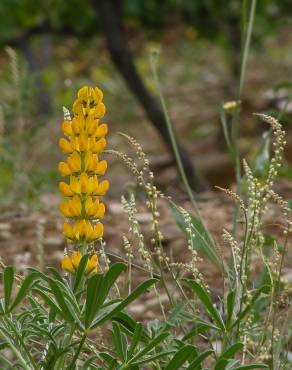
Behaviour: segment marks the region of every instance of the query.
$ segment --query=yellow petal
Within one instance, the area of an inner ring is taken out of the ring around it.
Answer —
[[[109,181],[107,180],[103,180],[98,186],[97,191],[96,189],[95,195],[101,196],[105,195],[108,190],[109,186]]]
[[[106,144],[106,140],[103,138],[101,138],[101,139],[94,143],[94,145],[92,147],[92,151],[95,153],[101,153],[105,148]]]
[[[98,119],[103,117],[106,111],[106,108],[104,104],[100,102],[95,108],[94,111],[95,118]]]
[[[81,124],[80,119],[76,117],[74,117],[72,121],[72,130],[74,133],[75,134],[80,134],[82,125]]]
[[[107,124],[104,123],[104,124],[99,125],[96,130],[95,135],[100,138],[106,136],[108,132],[108,128]]]
[[[78,139],[79,146],[79,150],[82,151],[84,151],[88,149],[88,135],[84,133],[80,135]]]
[[[78,268],[80,261],[82,257],[82,256],[79,252],[75,251],[73,251],[71,257],[72,264],[75,270]]]
[[[107,169],[107,161],[105,160],[101,160],[103,161],[100,161],[95,164],[94,173],[98,175],[104,175]]]
[[[65,120],[62,125],[62,129],[65,135],[70,136],[72,135],[72,126],[70,122]]]
[[[89,87],[87,86],[83,86],[85,87],[80,88],[78,91],[77,95],[78,99],[82,100],[86,100],[88,99],[89,91]]]
[[[98,126],[96,122],[95,121],[94,117],[91,113],[87,118],[86,123],[86,130],[88,134],[88,135],[92,135],[95,134],[96,131]]]
[[[70,168],[72,172],[79,172],[81,169],[81,159],[79,154],[75,151],[68,157],[68,162],[69,168]]]
[[[63,232],[66,237],[67,238],[71,240],[75,239],[74,238],[74,235],[72,227],[68,222],[65,222],[63,225]]]
[[[82,104],[80,100],[76,100],[73,105],[73,112],[75,116],[82,117],[83,115],[83,113]]]
[[[68,203],[68,207],[71,215],[70,217],[78,217],[80,216],[82,207],[80,198],[78,196],[74,196]]]
[[[70,181],[70,187],[74,193],[79,194],[81,193],[80,184],[77,177],[73,176],[71,176]]]
[[[73,271],[74,273],[74,268],[71,260],[69,256],[64,256],[63,260],[62,261],[62,269],[66,270],[67,271],[72,273]]]
[[[69,143],[66,139],[62,138],[59,141],[59,145],[62,151],[68,154],[68,153],[72,153],[73,151],[73,149],[71,143]]]
[[[97,100],[100,101],[102,101],[103,97],[103,92],[97,87],[95,87],[94,90],[95,95]]]
[[[79,181],[80,183],[80,188],[82,193],[86,193],[89,192],[89,180],[87,174],[83,172],[84,173],[81,173]]]
[[[85,211],[88,216],[90,214],[93,203],[92,198],[91,196],[87,196],[86,198],[85,205]]]
[[[60,209],[60,210],[64,216],[65,217],[71,217],[71,213],[69,209],[68,204],[67,202],[62,202],[59,207]]]
[[[101,203],[100,201],[98,208],[96,212],[94,213],[93,218],[99,219],[104,217],[105,211],[105,207],[104,203]]]
[[[98,264],[98,256],[95,254],[94,253],[88,261],[85,269],[85,273],[86,275],[92,272],[97,272]]]
[[[67,183],[63,182],[60,182],[59,185],[59,189],[61,193],[65,196],[66,196],[70,197],[74,195],[74,193],[70,188],[70,187]]]
[[[67,176],[71,174],[71,171],[67,163],[63,162],[60,162],[58,166],[58,169],[61,174],[65,176]]]
[[[90,238],[92,241],[95,240],[100,239],[102,237],[104,228],[102,223],[97,223],[93,229],[92,234],[91,232]]]

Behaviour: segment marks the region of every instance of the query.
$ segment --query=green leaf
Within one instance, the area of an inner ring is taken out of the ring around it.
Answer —
[[[104,302],[111,288],[114,284],[116,280],[123,271],[127,268],[126,264],[122,263],[116,263],[112,265],[111,265],[104,277],[103,286],[103,292],[102,303]]]
[[[154,284],[159,280],[155,279],[150,279],[142,283],[137,287],[129,294],[127,298],[126,298],[114,308],[109,312],[105,313],[106,314],[100,317],[99,317],[93,322],[92,327],[92,328],[106,321],[114,316],[133,301],[142,294],[146,291]]]
[[[136,354],[128,363],[131,364],[135,363],[136,361],[137,360],[142,357],[146,354],[148,353],[161,342],[170,334],[166,332],[159,335],[149,342],[149,344],[147,345]]]
[[[14,309],[26,296],[29,291],[33,286],[35,283],[36,279],[38,275],[37,274],[32,272],[27,276],[25,278],[22,283],[20,288],[10,308],[10,311]]]
[[[5,312],[8,312],[8,310],[10,302],[12,290],[14,279],[14,270],[12,266],[7,266],[9,267],[5,267],[3,275],[4,290],[5,304]]]
[[[243,343],[239,342],[237,342],[228,348],[225,352],[221,354],[216,363],[215,369],[213,370],[223,370],[225,369],[228,362],[227,360],[231,359],[235,354],[243,348]]]
[[[200,252],[204,256],[211,262],[221,271],[224,266],[222,266],[222,262],[217,253],[214,246],[214,243],[205,227],[199,218],[198,218],[191,214],[191,222],[194,228],[195,233],[196,237],[194,239],[194,243],[196,250]],[[186,230],[187,226],[185,222],[184,218],[182,214],[176,206],[172,206],[172,210],[174,214],[177,224],[185,234],[188,237]]]
[[[85,321],[85,328],[89,328],[100,306],[102,293],[101,293],[103,281],[103,275],[101,274],[94,274],[88,281],[86,298]]]
[[[166,370],[175,370],[180,369],[183,364],[192,356],[192,354],[197,353],[197,351],[195,347],[189,344],[183,346],[173,357],[165,369]]]
[[[116,321],[122,325],[121,327],[129,336],[133,337],[133,335],[135,331],[137,323],[130,315],[123,311],[118,313],[110,320],[115,321]],[[145,343],[149,341],[150,337],[149,336],[146,332],[142,326],[142,332],[140,338],[141,341]]]
[[[203,287],[195,281],[193,280],[187,279],[183,279],[184,282],[191,288],[201,301],[205,307],[207,311],[211,317],[217,324],[221,329],[223,331],[227,330],[226,329],[223,320],[221,316],[210,299],[208,294],[204,287]]]
[[[80,370],[88,370],[93,368],[92,366],[94,365],[93,362],[97,357],[96,355],[92,355],[88,357],[87,358],[82,365]],[[96,367],[95,367],[96,369],[98,368]]]
[[[136,323],[135,329],[133,335],[130,347],[128,351],[128,358],[130,358],[134,352],[135,349],[140,339],[142,334],[143,328],[141,323]]]
[[[201,369],[201,364],[210,354],[215,353],[211,350],[206,350],[206,351],[202,353],[193,360],[190,364],[186,370],[196,370]]]
[[[109,354],[105,352],[100,352],[99,355],[102,360],[110,366],[110,368],[114,368],[111,366],[117,366],[118,364],[117,360],[112,356]]]
[[[109,269],[105,275],[97,274],[93,275],[88,281],[87,292],[86,305],[85,320],[85,324],[87,328],[91,325],[92,321],[107,297],[111,288],[114,284],[119,275],[126,269],[126,265],[122,263],[114,263]]]
[[[48,296],[44,291],[38,288],[34,288],[33,291],[34,292],[38,294],[51,308],[54,313],[54,314],[58,314],[61,316],[63,316],[60,308],[55,301]]]
[[[234,308],[234,302],[235,294],[234,290],[231,290],[227,296],[227,315],[226,326],[228,327],[232,319],[233,312]]]
[[[62,315],[68,322],[72,322],[76,321],[73,316],[71,310],[69,309],[70,305],[66,299],[64,298],[64,294],[63,292],[58,285],[57,282],[51,279],[50,279],[48,283],[57,302],[61,311],[62,311]]]
[[[81,282],[84,277],[84,273],[88,260],[88,255],[84,255],[81,259],[74,277],[73,290],[75,292],[77,291]]]
[[[134,365],[139,365],[144,364],[144,363],[149,365],[152,362],[162,357],[164,357],[174,353],[176,351],[174,350],[169,350],[171,351],[166,351],[160,352],[151,356],[146,357],[140,360],[136,361]]]
[[[211,324],[207,323],[202,323],[197,325],[196,326],[196,327],[191,330],[186,334],[185,335],[182,339],[184,341],[185,341],[206,331],[210,329],[220,330],[217,327]]]
[[[250,302],[248,303],[244,309],[239,315],[237,319],[233,323],[230,328],[232,328],[236,326],[247,314],[252,308],[254,305],[257,299],[261,294],[261,293],[267,289],[265,288],[267,287],[263,286],[254,293],[252,297]]]
[[[112,323],[113,329],[112,334],[113,338],[113,342],[115,347],[115,352],[119,357],[120,359],[124,361],[127,360],[127,351],[126,353],[127,344],[125,334],[122,333],[119,327],[119,324],[118,324],[114,322]]]

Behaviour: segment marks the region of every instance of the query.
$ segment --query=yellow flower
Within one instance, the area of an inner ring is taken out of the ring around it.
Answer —
[[[62,125],[62,129],[65,135],[67,136],[71,136],[72,134],[72,126],[70,122],[65,120]]]
[[[64,153],[72,153],[74,149],[73,148],[72,144],[67,140],[63,138],[62,137],[59,141],[59,145],[61,149]]]
[[[88,261],[86,265],[85,272],[86,275],[92,273],[97,273],[99,268],[98,263],[98,258],[96,254],[93,254],[89,260]]]
[[[84,241],[89,243],[93,241],[101,238],[103,233],[103,226],[101,223],[97,223],[94,227],[88,220],[78,220],[72,225],[66,221],[63,225],[63,230],[64,234],[71,244],[73,242]]]
[[[62,202],[60,205],[60,209],[64,216],[64,217],[73,218],[77,218],[80,216],[81,216],[82,205],[81,200],[78,196],[74,196],[73,198],[66,202]]]
[[[72,273],[73,271],[74,273],[74,267],[72,263],[71,258],[69,256],[65,255],[62,261],[62,269],[66,270],[67,271]]]
[[[226,111],[232,111],[238,107],[239,103],[236,101],[229,101],[223,104],[223,109]]]
[[[61,263],[63,269],[71,273],[73,273],[77,270],[80,263],[82,257],[81,253],[77,252],[78,251],[73,251],[70,257],[66,255],[64,257]],[[85,269],[85,275],[87,275],[93,273],[97,273],[99,270],[98,256],[94,253],[88,260]]]
[[[65,119],[62,124],[62,129],[64,136],[59,141],[59,145],[62,151],[68,155],[68,159],[58,164],[59,172],[64,176],[69,177],[69,181],[61,181],[59,184],[59,189],[63,196],[69,199],[60,203],[60,210],[64,216],[69,219],[63,226],[63,232],[68,242],[82,248],[84,252],[84,246],[102,237],[103,231],[103,225],[97,221],[103,217],[105,213],[105,205],[100,201],[100,197],[104,196],[109,188],[109,184],[108,180],[100,180],[99,177],[104,175],[107,169],[107,161],[99,159],[99,154],[103,152],[106,146],[106,141],[105,137],[108,131],[108,127],[106,123],[100,123],[99,120],[104,116],[106,109],[103,103],[103,92],[99,89],[85,86],[78,91],[76,100],[73,105],[73,112],[74,116],[71,120]],[[74,269],[79,263],[81,257],[73,251],[71,258],[65,256],[63,263],[65,264],[67,271]],[[94,270],[96,266],[93,258],[93,268],[88,267],[89,270]]]

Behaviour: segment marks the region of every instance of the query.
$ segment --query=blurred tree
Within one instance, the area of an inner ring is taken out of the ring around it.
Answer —
[[[246,24],[244,19],[250,0],[239,1],[235,0],[220,1],[216,0],[116,0],[72,0],[68,1],[60,0],[0,0],[0,44],[19,47],[25,54],[31,69],[38,76],[38,71],[45,63],[45,58],[41,64],[36,59],[37,55],[33,50],[31,42],[34,36],[55,34],[60,35],[72,35],[80,39],[96,36],[102,27],[113,62],[144,109],[148,117],[157,129],[167,145],[171,149],[169,137],[166,127],[164,116],[158,103],[146,88],[135,67],[133,57],[128,45],[123,25],[124,17],[136,19],[142,26],[152,28],[163,28],[174,15],[183,22],[194,25],[200,36],[222,43],[225,47],[230,58],[231,68],[233,79],[238,78],[238,73],[240,66],[240,57],[242,26]],[[257,36],[270,32],[292,8],[291,0],[268,0],[258,2],[256,29]],[[188,178],[192,187],[196,191],[202,190],[205,186],[193,169],[189,157],[179,145],[181,155]],[[48,101],[48,97],[42,94],[38,96],[40,107],[45,110],[44,101]],[[228,95],[233,96],[233,82],[228,86]],[[38,90],[42,91],[41,79],[37,78],[36,83]],[[48,42],[47,35],[42,40]],[[97,23],[97,15],[100,15]]]

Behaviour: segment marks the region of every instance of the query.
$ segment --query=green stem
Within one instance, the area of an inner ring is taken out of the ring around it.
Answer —
[[[80,341],[80,343],[76,352],[75,353],[75,354],[69,367],[68,366],[68,370],[73,370],[76,362],[84,344],[87,336],[86,333],[82,336],[82,337]]]
[[[194,195],[190,186],[187,178],[185,172],[180,155],[177,144],[174,132],[168,113],[166,105],[165,100],[161,91],[160,85],[157,72],[156,65],[154,58],[154,54],[150,59],[150,63],[152,70],[156,87],[157,89],[161,105],[163,110],[171,143],[177,164],[179,172],[183,182],[186,191],[198,216],[198,210]]]
[[[234,112],[232,119],[232,126],[231,130],[232,142],[231,150],[232,154],[232,160],[235,167],[237,190],[238,194],[240,193],[241,175],[240,158],[239,154],[238,139],[238,128],[240,112],[240,104],[245,78],[248,57],[250,48],[250,44],[254,21],[257,0],[252,0],[249,13],[248,24],[241,59],[241,63],[239,84],[238,88],[236,101],[238,102],[238,105]],[[233,235],[236,236],[237,228],[237,220],[239,209],[238,205],[236,205],[234,210],[233,221]],[[243,1],[243,7],[245,4]],[[243,12],[244,17],[245,12]]]

